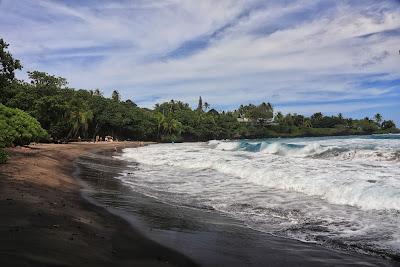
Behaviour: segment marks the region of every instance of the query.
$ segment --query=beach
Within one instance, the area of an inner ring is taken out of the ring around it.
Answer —
[[[400,40],[400,0],[379,1],[223,0],[218,1],[150,0],[68,1],[46,0],[0,1],[0,267],[73,266],[203,266],[207,267],[280,266],[400,266],[400,74],[399,70]]]
[[[381,258],[333,249],[289,239],[274,236],[244,227],[239,221],[214,210],[191,208],[186,206],[172,205],[131,190],[115,177],[127,168],[128,163],[115,157],[121,156],[121,149],[128,147],[135,148],[139,143],[115,143],[96,144],[76,143],[62,145],[47,144],[32,146],[32,149],[20,148],[10,149],[11,158],[8,164],[1,166],[0,203],[1,220],[0,225],[0,261],[3,266],[110,266],[196,266],[336,266],[398,266],[398,263]],[[135,167],[130,163],[130,167],[133,171]]]
[[[144,166],[134,162],[120,160],[125,153],[115,152],[88,153],[77,161],[78,177],[85,185],[83,191],[86,198],[96,204],[105,207],[111,212],[125,219],[136,229],[158,243],[182,253],[192,259],[201,266],[351,266],[399,266],[398,262],[385,259],[379,256],[374,256],[358,253],[354,250],[349,251],[339,243],[333,244],[329,247],[276,236],[252,229],[226,213],[222,213],[206,205],[188,205],[183,202],[172,203],[153,194],[139,192],[141,186],[129,186],[124,182],[126,178],[125,173],[140,181],[138,175],[143,175],[140,171]],[[138,153],[142,150],[155,149],[163,153],[161,147],[169,145],[161,144],[135,149],[126,149],[134,153]],[[168,188],[170,182],[163,176],[164,188]],[[153,181],[149,181],[154,188],[159,189]],[[191,179],[187,176],[182,176],[183,179]],[[170,198],[176,194],[169,194]]]
[[[74,168],[74,160],[81,155],[89,151],[100,150],[109,150],[113,151],[126,147],[134,147],[140,144],[132,142],[90,144],[89,143],[53,144],[41,144],[25,148],[18,148],[8,149],[11,157],[8,163],[0,166],[0,266],[108,266],[112,265],[117,266],[189,266],[193,265],[192,261],[185,257],[150,240],[135,230],[125,221],[101,208],[87,202],[81,195],[79,182],[73,178]]]

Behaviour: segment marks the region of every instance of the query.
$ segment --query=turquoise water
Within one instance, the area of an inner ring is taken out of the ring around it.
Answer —
[[[118,178],[134,190],[159,199],[173,205],[183,205],[201,209],[215,210],[242,221],[248,227],[272,234],[330,246],[352,249],[366,253],[373,253],[400,256],[400,135],[374,135],[367,136],[249,140],[231,141],[219,141],[215,140],[204,143],[159,144],[137,149],[125,149],[122,159],[140,164],[134,170],[128,170]]]
[[[352,136],[326,137],[316,137],[294,138],[281,138],[259,139],[250,139],[237,141],[240,143],[240,149],[252,152],[259,152],[262,148],[262,144],[266,144],[279,143],[285,145],[289,149],[299,149],[304,147],[306,145],[300,145],[295,143],[302,142],[306,143],[309,142],[314,142],[330,140],[337,140],[335,141],[346,140],[358,139],[367,140],[400,140],[400,134],[381,134],[383,135],[378,135]],[[373,149],[374,144],[365,144],[365,148]]]

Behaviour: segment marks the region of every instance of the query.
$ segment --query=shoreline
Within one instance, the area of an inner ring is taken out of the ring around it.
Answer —
[[[0,261],[4,266],[111,266],[130,266],[134,265],[145,266],[217,266],[225,265],[234,266],[325,266],[340,265],[377,266],[399,266],[399,263],[375,257],[336,250],[294,240],[274,236],[244,227],[239,222],[215,212],[172,206],[133,191],[114,178],[117,171],[124,169],[127,163],[112,157],[116,151],[126,147],[138,147],[138,142],[115,142],[95,144],[88,143],[54,144],[43,144],[32,146],[32,149],[18,148],[9,149],[11,157],[9,163],[0,166]],[[88,187],[81,185],[80,180],[89,183]],[[87,170],[84,166],[93,166]]]
[[[115,142],[113,143],[101,143],[41,144],[26,148],[13,148],[8,150],[11,157],[8,163],[0,166],[0,243],[0,261],[2,266],[130,266],[134,265],[157,266],[194,266],[195,264],[188,258],[147,238],[121,218],[110,213],[105,209],[92,204],[82,197],[80,184],[74,177],[75,168],[74,161],[79,157],[91,151],[112,151],[126,147],[137,147],[140,142]]]
[[[134,169],[141,166],[112,158],[116,153],[103,154],[96,154],[86,155],[80,158],[79,167],[81,169],[80,178],[89,185],[84,194],[98,205],[105,207],[111,212],[125,219],[136,229],[158,243],[183,253],[191,258],[202,266],[219,266],[223,265],[236,266],[339,266],[347,265],[360,266],[399,266],[400,263],[383,258],[330,247],[326,247],[312,243],[307,243],[292,239],[275,236],[246,227],[242,223],[219,212],[167,204],[157,199],[134,191],[115,178],[116,173],[132,168],[134,174]],[[106,169],[98,169],[101,164]]]

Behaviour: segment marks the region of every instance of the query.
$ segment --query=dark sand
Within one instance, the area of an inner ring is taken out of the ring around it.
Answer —
[[[0,166],[0,267],[15,266],[190,266],[194,265],[190,259],[145,237],[139,232],[135,230],[124,220],[110,213],[105,209],[91,204],[82,197],[80,190],[80,184],[73,178],[74,168],[73,163],[76,158],[84,153],[95,150],[111,150],[120,149],[126,146],[137,146],[139,143],[121,143],[96,144],[78,143],[63,145],[52,144],[32,146],[33,149],[21,148],[10,149],[11,158],[7,164]]]
[[[369,256],[337,251],[310,244],[275,237],[242,227],[240,223],[214,211],[204,211],[182,207],[171,206],[132,191],[113,177],[120,171],[126,168],[126,163],[112,158],[113,151],[118,150],[126,146],[135,147],[137,143],[83,144],[39,145],[31,149],[18,148],[10,150],[12,158],[8,164],[0,166],[0,266],[194,266],[193,262],[206,266],[398,266],[395,262]],[[82,179],[80,184],[74,176]],[[84,155],[74,163],[74,159]]]
[[[84,196],[91,201],[107,208],[111,212],[124,218],[143,234],[157,242],[185,254],[202,266],[400,266],[400,263],[377,257],[359,254],[353,251],[344,251],[339,248],[334,249],[321,246],[273,236],[243,227],[241,223],[212,210],[201,210],[169,205],[152,198],[133,191],[114,178],[118,173],[129,168],[133,174],[138,166],[127,167],[127,163],[111,157],[111,153],[102,152],[83,156],[77,161],[78,175],[85,185]]]

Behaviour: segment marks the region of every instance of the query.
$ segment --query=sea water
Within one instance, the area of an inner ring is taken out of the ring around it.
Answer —
[[[117,178],[136,191],[158,199],[169,204],[221,212],[238,220],[248,227],[279,236],[367,253],[400,256],[400,135],[374,135],[370,136],[313,138],[219,141],[215,140],[203,143],[159,144],[138,148],[126,148],[120,158],[132,162],[128,169]]]

